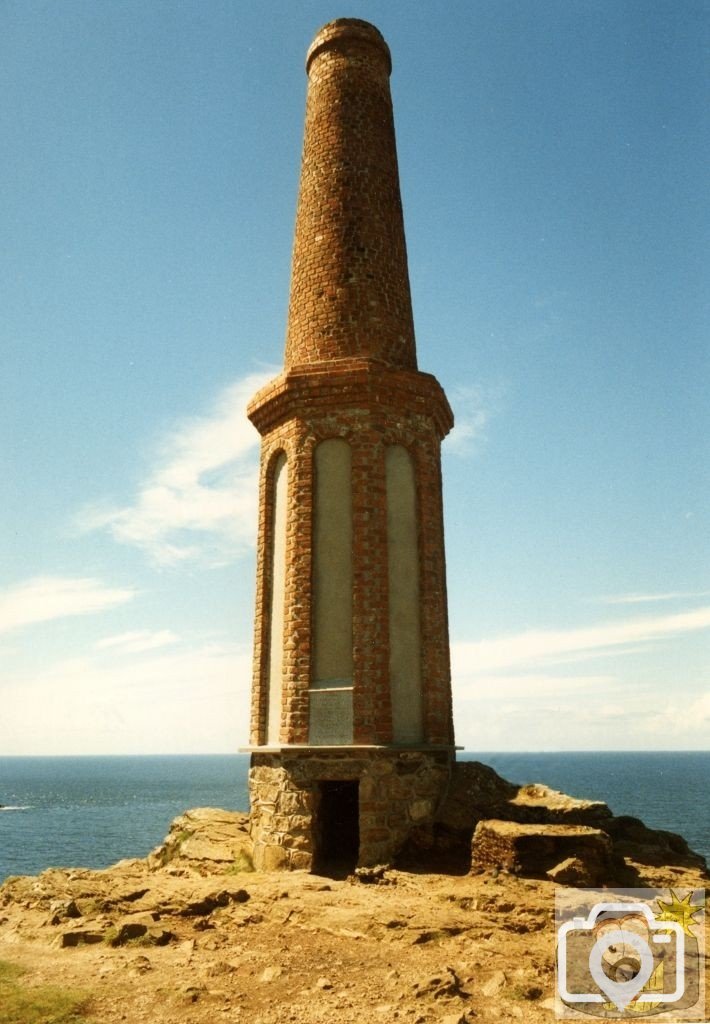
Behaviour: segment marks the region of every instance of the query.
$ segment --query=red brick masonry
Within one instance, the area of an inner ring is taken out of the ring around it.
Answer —
[[[266,745],[275,463],[281,451],[287,456],[288,476],[283,680],[280,745],[308,744],[311,657],[314,449],[321,440],[341,437],[351,446],[353,519],[353,744],[391,746],[393,738],[389,675],[388,571],[385,454],[388,445],[403,445],[412,456],[416,479],[424,735],[420,748],[453,746],[440,454],[441,442],[453,425],[452,411],[436,378],[417,370],[415,345],[389,83],[391,60],[386,43],[375,27],[353,19],[341,19],[320,29],[308,53],[309,80],[301,181],[296,226],[284,372],[254,397],[247,412],[262,436],[251,745]],[[291,866],[306,866],[311,849],[306,838],[314,779],[306,764],[336,772],[332,755],[309,748],[299,769],[298,752],[254,754],[252,776],[252,809],[260,843],[306,853],[292,858]],[[412,822],[421,823],[424,790],[431,810],[448,776],[447,757],[434,752],[417,758],[417,784],[406,796],[413,815],[399,806],[391,823],[384,807],[372,818],[361,805],[361,831],[368,828],[371,844],[363,859],[383,855],[401,842]],[[370,779],[381,770],[348,746],[350,759],[333,777]],[[298,806],[300,816],[290,840],[280,805]],[[390,765],[383,775],[402,775],[395,747],[377,755]],[[262,861],[282,865],[284,859],[273,850]],[[267,838],[274,811],[279,827]],[[303,773],[303,799],[294,797]],[[279,786],[292,795],[282,801]]]

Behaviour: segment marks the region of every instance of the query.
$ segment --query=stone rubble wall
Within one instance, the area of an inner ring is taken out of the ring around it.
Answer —
[[[617,878],[621,865],[618,858],[614,858],[612,843],[608,835],[600,829],[581,825],[559,824],[532,824],[495,820],[481,820],[476,827],[472,843],[472,868],[477,871],[501,869],[525,877],[550,877],[561,882],[572,876],[574,884],[597,885]],[[567,874],[560,877],[559,867],[566,866]]]
[[[313,869],[319,782],[333,780],[359,780],[359,820],[360,842],[358,865],[365,866],[391,861],[415,827],[428,824],[433,820],[449,781],[451,765],[448,752],[397,751],[327,752],[314,749],[289,756],[281,754],[253,754],[249,780],[254,867],[258,870]]]

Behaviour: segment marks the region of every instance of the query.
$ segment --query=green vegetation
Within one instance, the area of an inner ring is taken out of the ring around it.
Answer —
[[[237,874],[245,872],[254,872],[254,866],[252,858],[246,851],[241,850],[236,855],[233,862],[228,869],[227,874]]]
[[[539,985],[529,984],[524,984],[514,985],[509,988],[506,993],[509,997],[518,1000],[522,1000],[533,1001],[539,999],[544,994],[544,990]]]
[[[88,1024],[86,1013],[88,998],[85,993],[46,986],[38,987],[26,987],[19,981],[26,972],[21,968],[5,961],[0,961],[0,1024]]]

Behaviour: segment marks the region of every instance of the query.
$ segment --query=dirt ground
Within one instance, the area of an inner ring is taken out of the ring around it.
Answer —
[[[191,835],[192,854],[125,862],[105,871],[49,871],[37,877],[8,880],[0,890],[0,958],[27,968],[26,985],[49,984],[82,989],[90,995],[89,1016],[99,1024],[213,1024],[217,1021],[257,1024],[362,1024],[363,1020],[463,1024],[521,1020],[531,1024],[554,1021],[554,883],[494,872],[469,876],[387,870],[378,882],[328,878],[305,873],[265,874],[237,870],[232,852],[219,861],[213,836],[204,842]],[[673,866],[646,875],[647,883],[702,888],[702,873]]]

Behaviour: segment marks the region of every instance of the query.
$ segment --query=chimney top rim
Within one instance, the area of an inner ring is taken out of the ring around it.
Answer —
[[[324,24],[317,32],[308,50],[306,60],[306,72],[310,71],[311,64],[316,56],[337,42],[346,39],[357,40],[369,43],[379,50],[384,57],[387,67],[388,74],[391,73],[392,65],[390,49],[381,32],[371,23],[361,19],[353,18],[338,18]]]

